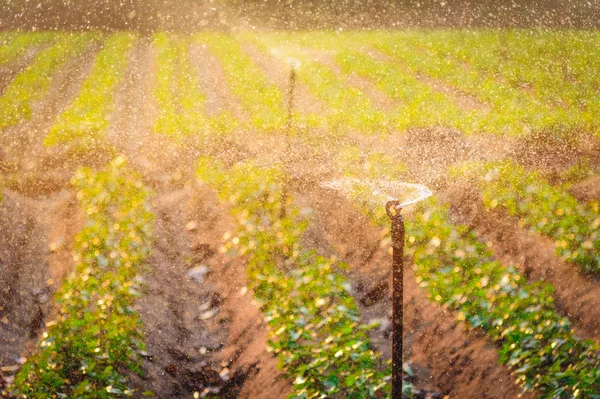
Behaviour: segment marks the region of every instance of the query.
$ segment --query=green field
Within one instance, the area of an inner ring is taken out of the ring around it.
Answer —
[[[0,390],[8,398],[108,398],[119,397],[202,398],[391,398],[390,338],[389,223],[384,208],[386,197],[370,188],[375,182],[404,181],[431,186],[435,198],[407,210],[404,398],[497,398],[600,398],[600,220],[598,179],[600,140],[600,37],[597,31],[480,30],[451,30],[263,32],[173,34],[164,32],[146,36],[136,33],[5,32],[0,35],[0,275]],[[346,182],[342,192],[329,189],[331,181]]]

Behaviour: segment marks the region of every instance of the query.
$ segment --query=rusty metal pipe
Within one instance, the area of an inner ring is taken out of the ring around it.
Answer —
[[[404,220],[398,207],[399,201],[389,201],[386,205],[386,212],[391,221],[391,236],[393,253],[392,256],[392,295],[393,299],[392,332],[392,399],[401,399],[402,395],[402,370],[403,328],[403,260],[405,237],[405,231]]]

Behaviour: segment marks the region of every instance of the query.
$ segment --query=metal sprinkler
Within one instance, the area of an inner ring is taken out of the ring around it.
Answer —
[[[402,362],[403,340],[403,261],[405,237],[405,227],[399,200],[387,201],[386,208],[386,212],[391,221],[392,266],[392,289],[393,293],[392,298],[392,399],[400,399],[402,395]]]
[[[293,117],[294,95],[296,76],[296,63],[290,61],[291,71],[290,69],[289,82],[287,112],[286,132],[285,137],[285,146],[283,160],[284,167],[289,170],[291,143],[290,144],[293,125]],[[281,197],[282,203],[280,214],[280,218],[283,219],[286,215],[287,191],[286,184],[283,184]]]
[[[351,178],[326,182],[322,186],[338,191],[349,198],[355,199],[355,193],[360,192],[368,197],[362,198],[373,207],[379,207],[384,200],[386,212],[391,221],[392,265],[392,399],[402,399],[402,360],[403,338],[403,260],[405,241],[405,229],[404,220],[401,214],[402,209],[418,202],[432,195],[432,191],[423,185],[387,180],[363,180]]]

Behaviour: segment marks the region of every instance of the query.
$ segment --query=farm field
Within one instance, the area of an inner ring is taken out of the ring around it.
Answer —
[[[31,32],[0,32],[0,398],[391,398],[391,246],[385,196],[370,189],[368,184],[399,181],[425,184],[435,192],[433,198],[406,209],[406,253],[404,265],[404,398],[600,398],[600,73],[600,33],[593,31],[481,30],[259,32],[174,34]]]

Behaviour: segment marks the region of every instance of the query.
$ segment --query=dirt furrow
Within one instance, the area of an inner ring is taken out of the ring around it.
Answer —
[[[219,205],[215,193],[205,187],[196,191],[195,197],[199,223],[193,247],[197,254],[206,254],[205,263],[210,271],[207,277],[207,282],[215,286],[216,291],[220,292],[222,301],[220,307],[222,316],[227,322],[228,337],[222,351],[214,353],[214,358],[233,370],[237,371],[243,383],[237,386],[237,397],[247,399],[266,399],[287,397],[291,392],[291,384],[277,367],[277,358],[266,350],[267,332],[267,325],[257,303],[252,299],[252,292],[247,289],[246,263],[240,257],[228,257],[219,250],[224,233],[232,231],[233,222],[230,218],[226,209]]]
[[[36,196],[50,194],[59,191],[69,180],[77,165],[67,159],[61,152],[59,148],[44,148],[43,141],[58,114],[69,105],[76,96],[84,80],[87,76],[92,66],[98,49],[97,45],[92,45],[80,56],[71,58],[62,69],[58,71],[52,81],[51,86],[46,96],[40,101],[33,104],[31,118],[8,128],[0,132],[0,143],[3,147],[0,151],[0,170],[7,177],[5,185],[14,190],[30,196]]]
[[[17,366],[20,358],[29,356],[38,343],[38,336],[45,326],[45,322],[54,315],[53,296],[55,289],[61,285],[62,280],[72,269],[73,263],[72,254],[74,237],[81,224],[74,196],[66,190],[53,196],[38,200],[25,197],[15,192],[4,190],[0,208],[0,252],[0,366]]]
[[[47,95],[39,102],[34,104],[33,117],[0,133],[3,146],[0,172],[3,176],[3,198],[0,202],[0,256],[0,357],[0,366],[8,366],[11,371],[16,372],[18,364],[35,349],[46,321],[52,318],[55,311],[53,297],[55,290],[73,267],[72,253],[74,236],[82,225],[74,194],[70,191],[68,182],[72,174],[61,169],[59,164],[47,161],[46,152],[41,143],[54,115],[67,105],[76,94],[91,65],[96,47],[92,45],[84,55],[72,59],[57,74]],[[12,380],[13,374],[4,372],[4,377]]]
[[[321,52],[311,52],[313,55],[315,60],[333,71],[338,76],[343,77],[347,85],[355,88],[366,95],[379,110],[393,113],[400,104],[377,88],[374,83],[354,73],[344,73],[332,54]]]
[[[29,64],[33,61],[37,53],[46,46],[35,46],[30,48],[23,54],[15,60],[7,64],[0,66],[0,96],[4,94],[4,92],[17,75],[26,69]]]
[[[600,285],[598,280],[580,273],[578,265],[565,262],[556,256],[554,241],[520,227],[518,218],[512,217],[503,212],[484,210],[477,192],[471,188],[462,186],[453,188],[447,195],[460,222],[477,231],[483,240],[490,243],[496,257],[504,264],[517,266],[528,279],[534,281],[545,281],[553,286],[555,299],[558,310],[571,320],[578,335],[600,342]]]
[[[209,116],[217,115],[221,112],[226,111],[230,112],[235,118],[242,122],[248,121],[249,117],[248,113],[232,93],[228,85],[225,72],[220,60],[204,45],[200,44],[190,45],[190,55],[192,64],[196,67],[197,75],[199,79],[202,93],[207,96],[206,111]]]

